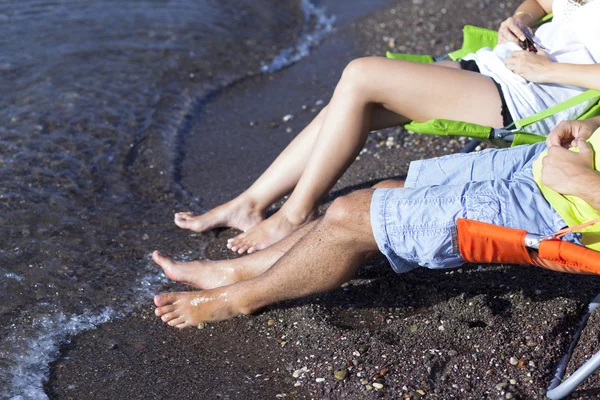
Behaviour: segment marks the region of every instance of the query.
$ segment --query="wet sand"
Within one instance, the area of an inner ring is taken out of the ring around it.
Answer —
[[[557,274],[528,266],[470,266],[448,271],[419,270],[400,276],[394,274],[385,260],[379,259],[362,269],[358,277],[334,292],[272,306],[255,315],[208,325],[205,329],[174,330],[154,316],[151,302],[123,318],[78,335],[61,348],[61,357],[51,365],[51,377],[45,388],[51,398],[70,399],[99,398],[263,399],[272,398],[320,398],[343,399],[384,398],[468,399],[499,398],[542,399],[553,372],[587,303],[600,287],[598,278]],[[182,189],[198,199],[191,204],[181,204],[177,196],[161,194],[156,201],[165,204],[144,216],[149,222],[148,254],[156,247],[167,254],[216,259],[231,256],[223,245],[234,233],[231,229],[195,235],[177,229],[172,223],[172,212],[189,208],[199,210],[210,208],[234,196],[251,182],[319,109],[318,100],[327,100],[345,64],[353,58],[367,54],[381,54],[387,49],[442,54],[446,45],[458,46],[461,26],[466,23],[495,28],[515,5],[506,3],[504,12],[497,3],[442,1],[433,6],[416,0],[410,3],[397,1],[360,20],[340,25],[311,55],[293,66],[277,73],[249,78],[218,93],[202,106],[185,137],[179,180]],[[386,178],[404,176],[410,160],[458,151],[462,142],[412,135],[399,128],[371,134],[365,151],[335,187],[323,210],[334,197]],[[595,349],[597,335],[587,333],[582,338],[585,349]],[[595,399],[596,378],[579,394]],[[595,319],[587,332],[600,332],[600,324]],[[184,290],[183,285],[166,285],[163,290]],[[294,114],[292,122],[281,122],[286,114]],[[586,357],[578,354],[576,362]]]

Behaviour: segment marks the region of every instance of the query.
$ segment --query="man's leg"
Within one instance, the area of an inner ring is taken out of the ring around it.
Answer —
[[[316,226],[317,220],[304,225],[279,242],[260,252],[253,253],[240,258],[214,261],[208,260],[185,262],[175,261],[157,251],[153,252],[153,260],[162,267],[168,278],[201,289],[210,289],[253,278],[263,273],[270,268],[304,236]],[[372,188],[402,188],[405,182],[401,180],[386,180],[376,184]]]
[[[371,228],[370,217],[370,206],[373,190],[363,190],[335,200],[322,219],[271,268],[257,277],[230,285],[200,292],[188,292],[160,294],[155,297],[156,314],[170,325],[179,328],[197,325],[201,322],[222,320],[241,314],[251,313],[269,304],[335,289],[354,275],[359,265],[370,255],[378,250]]]

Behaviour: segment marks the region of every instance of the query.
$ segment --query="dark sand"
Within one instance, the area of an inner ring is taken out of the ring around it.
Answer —
[[[598,278],[557,274],[528,266],[466,266],[457,270],[441,271],[419,270],[396,277],[385,260],[379,259],[360,271],[359,277],[331,293],[273,306],[256,315],[208,325],[205,329],[174,330],[154,316],[151,302],[128,316],[79,335],[61,349],[61,357],[53,363],[46,389],[51,398],[78,399],[174,398],[189,399],[229,398],[234,399],[304,398],[356,399],[371,398],[481,399],[488,398],[542,399],[556,363],[567,347],[572,332],[589,301],[600,287]],[[327,100],[346,62],[363,54],[382,54],[386,49],[439,54],[460,44],[460,27],[467,23],[494,28],[514,7],[516,3],[442,1],[428,7],[429,1],[397,2],[351,24],[345,23],[306,59],[279,73],[251,78],[215,95],[203,106],[185,139],[185,157],[181,165],[181,185],[200,199],[194,206],[178,204],[174,198],[161,194],[156,200],[165,204],[162,215],[146,214],[145,219],[156,218],[149,226],[148,253],[156,247],[168,254],[188,254],[216,259],[230,256],[223,243],[236,232],[229,230],[194,235],[174,228],[171,213],[188,207],[210,208],[228,199],[248,185],[315,114],[318,100]],[[385,178],[404,176],[410,160],[458,151],[461,141],[419,137],[398,129],[372,134],[366,150],[338,183],[329,199]],[[582,351],[575,354],[578,363],[597,349],[600,321],[594,317],[582,338]],[[585,398],[597,398],[598,379],[596,375],[579,394]],[[336,380],[334,372],[345,370],[345,379]],[[283,115],[294,114],[292,122],[282,123]],[[164,290],[184,290],[182,286],[174,284]]]

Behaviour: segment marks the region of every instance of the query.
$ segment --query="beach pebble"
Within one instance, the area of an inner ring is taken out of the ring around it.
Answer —
[[[298,369],[299,370],[295,370],[292,375],[294,378],[298,378],[302,372],[302,370]]]
[[[292,133],[293,129],[292,131],[292,128],[288,127],[287,129],[286,127],[286,132],[288,133]]]
[[[325,378],[317,378],[314,380],[318,383],[324,382],[325,380]]]
[[[289,115],[285,115],[282,119],[283,122],[287,122],[291,121],[294,117],[292,114],[287,114]]]
[[[518,365],[519,361],[514,357],[511,357],[509,360],[510,364],[515,366]]]
[[[375,382],[371,385],[377,390],[383,389],[383,384],[376,382]]]
[[[206,327],[206,323],[202,322],[200,322],[197,326],[198,329],[204,329]]]
[[[275,324],[275,321],[273,319],[269,319],[267,322],[268,325],[271,326]]]
[[[336,380],[341,380],[345,379],[347,375],[347,371],[342,369],[343,370],[339,370],[335,371],[334,376]]]
[[[320,106],[324,104],[324,101],[320,99],[316,101],[315,104],[316,106]]]

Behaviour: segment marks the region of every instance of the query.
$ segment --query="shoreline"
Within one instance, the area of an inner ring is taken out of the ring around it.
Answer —
[[[385,260],[380,258],[361,270],[356,280],[333,292],[268,307],[256,315],[210,324],[204,329],[177,330],[167,326],[154,316],[151,302],[123,318],[114,320],[77,335],[61,349],[61,357],[51,364],[50,380],[44,385],[49,398],[221,398],[244,399],[281,398],[424,398],[428,399],[543,398],[556,362],[568,345],[571,329],[577,325],[582,309],[594,295],[596,278],[562,275],[526,266],[468,266],[454,270],[433,271],[421,269],[401,276],[395,275]],[[210,208],[230,198],[252,181],[319,109],[318,100],[327,100],[347,61],[364,54],[381,54],[392,45],[399,51],[444,53],[446,46],[457,45],[463,23],[494,27],[506,13],[487,3],[444,1],[427,10],[416,0],[407,6],[394,2],[339,29],[324,40],[308,57],[277,73],[251,77],[219,93],[205,105],[185,139],[186,157],[181,164],[181,184],[186,190],[199,196],[199,207]],[[332,197],[386,178],[406,175],[409,160],[456,152],[461,146],[460,141],[411,135],[399,128],[371,134],[364,152],[337,184],[321,209],[325,209]],[[232,229],[196,235],[176,229],[170,219],[175,207],[185,207],[170,199],[152,229],[155,236],[150,242],[166,253],[215,259],[231,256],[223,244],[233,233]],[[168,284],[162,290],[185,290],[184,285]],[[295,119],[283,124],[282,116],[292,113]],[[333,374],[344,369],[346,376],[339,381]],[[479,4],[487,4],[487,16],[480,12]],[[589,329],[599,328],[594,320]]]

